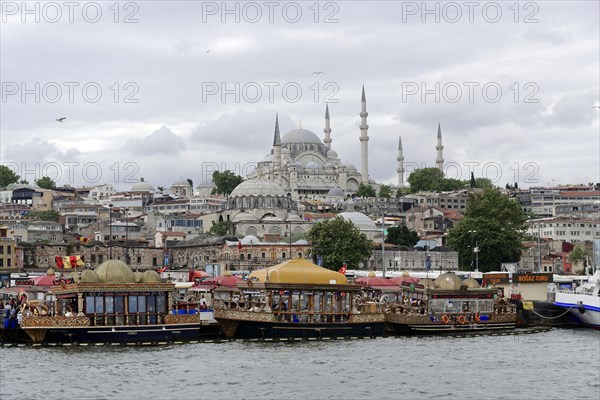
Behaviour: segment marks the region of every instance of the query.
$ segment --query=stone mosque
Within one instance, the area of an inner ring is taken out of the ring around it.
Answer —
[[[331,146],[332,145],[329,109],[326,105],[324,136],[323,141],[313,132],[300,126],[281,136],[277,115],[275,121],[275,129],[272,150],[257,166],[252,175],[234,189],[228,197],[223,211],[214,216],[213,220],[204,223],[215,223],[219,221],[229,221],[234,223],[234,233],[239,236],[250,235],[261,237],[266,234],[280,235],[282,238],[307,232],[311,225],[298,214],[298,201],[314,199],[325,200],[334,198],[343,201],[345,197],[357,191],[361,182],[377,188],[378,184],[369,178],[368,167],[368,131],[365,90],[363,86],[361,99],[360,124],[361,164],[359,172],[352,164],[343,164]],[[397,162],[397,188],[405,188],[402,142],[399,138]],[[353,207],[347,207],[347,212],[342,217],[349,219],[359,225],[370,219],[363,214],[353,211]],[[441,129],[438,125],[436,167],[443,171],[443,151]],[[371,222],[368,228],[362,229],[368,236],[372,236],[376,226]]]
[[[332,194],[338,194],[350,195],[357,191],[361,183],[370,185],[377,189],[379,185],[369,177],[368,146],[369,142],[365,91],[363,86],[362,91],[360,116],[361,120],[360,129],[361,160],[360,171],[352,164],[345,164],[341,162],[336,151],[331,146],[332,141],[329,110],[327,105],[325,115],[324,139],[322,140],[315,133],[300,126],[280,136],[278,117],[276,115],[273,145],[271,151],[262,161],[258,162],[254,173],[248,177],[248,181],[267,181],[276,183],[295,200],[312,199],[325,199]],[[401,138],[399,138],[397,162],[397,188],[405,188],[404,173],[404,159]],[[441,133],[441,127],[438,125],[436,167],[443,171],[443,149]]]

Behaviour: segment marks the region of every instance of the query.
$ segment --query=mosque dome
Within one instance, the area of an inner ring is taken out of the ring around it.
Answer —
[[[424,278],[419,281],[418,284],[422,285],[426,288],[428,288],[435,289],[436,287],[434,280],[428,278]]]
[[[139,283],[141,281],[142,277],[142,272],[138,271],[137,271],[135,272],[134,273],[134,278],[136,283]]]
[[[190,184],[187,180],[183,179],[181,179],[170,185],[173,186],[184,186],[189,187],[190,185]]]
[[[263,163],[272,162],[273,162],[274,156],[273,158],[273,154],[270,153],[266,155],[261,162]]]
[[[454,290],[459,290],[462,285],[462,280],[458,276],[453,273],[448,272],[441,275],[434,281],[436,285],[439,289]]]
[[[309,143],[322,144],[321,139],[313,132],[302,128],[298,128],[290,131],[285,134],[281,139],[282,143]]]
[[[329,149],[327,152],[327,158],[332,160],[337,159],[338,155],[333,149]]]
[[[143,191],[150,192],[154,191],[154,187],[145,181],[143,177],[141,177],[139,182],[132,185],[131,190],[132,191],[136,191],[138,192]]]
[[[248,180],[244,181],[234,188],[229,197],[242,196],[264,196],[268,195],[275,196],[286,196],[286,193],[280,185],[274,182],[262,180],[258,179],[259,180]]]
[[[147,270],[142,273],[141,277],[140,282],[145,283],[160,283],[161,279],[160,274],[153,270]]]
[[[327,195],[327,196],[332,197],[344,197],[345,194],[344,193],[343,189],[342,189],[338,187],[333,187],[335,188],[330,189]]]
[[[135,283],[135,279],[133,271],[123,262],[118,260],[108,260],[96,268],[95,272],[99,278],[100,282],[109,283]]]
[[[260,243],[260,241],[256,236],[252,235],[248,235],[243,238],[239,240],[242,245],[246,245],[247,246]]]
[[[362,213],[354,211],[347,211],[339,214],[338,215],[346,220],[350,221],[362,231],[369,231],[378,230],[378,229],[373,220],[372,220],[366,215]]]

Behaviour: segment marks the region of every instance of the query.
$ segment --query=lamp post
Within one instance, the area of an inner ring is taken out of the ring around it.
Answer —
[[[475,236],[477,232],[476,230],[470,230],[467,232],[474,234],[471,239],[471,247],[474,254],[475,252],[476,261],[475,272],[478,272],[478,254],[479,250],[477,242],[476,236]],[[473,247],[473,239],[475,239],[475,247]],[[471,257],[471,268],[473,264],[473,259]]]
[[[125,216],[125,232],[126,236],[125,245],[125,261],[128,266],[130,264],[130,260],[128,248],[129,247],[128,238],[128,208],[126,207],[124,208]]]
[[[289,251],[288,259],[292,259],[292,255],[291,257],[292,251],[292,221],[290,217],[290,213],[292,209],[291,197],[291,193],[288,193],[287,196],[288,204],[287,202],[288,208],[288,220],[289,240],[289,246],[288,253]]]
[[[108,242],[109,248],[109,260],[112,260],[112,217],[112,213],[113,203],[109,204],[109,238]]]

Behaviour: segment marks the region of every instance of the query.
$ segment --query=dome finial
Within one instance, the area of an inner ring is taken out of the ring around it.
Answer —
[[[298,123],[298,129],[302,129],[301,120],[299,120]]]

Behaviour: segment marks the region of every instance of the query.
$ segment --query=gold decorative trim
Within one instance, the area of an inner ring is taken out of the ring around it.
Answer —
[[[33,316],[29,317],[23,317],[21,324],[22,328],[50,327],[85,327],[90,326],[90,320],[88,317],[82,316],[69,317],[57,316],[50,317],[46,316]]]
[[[242,321],[265,322],[276,322],[275,316],[271,313],[257,312],[250,311],[224,310],[214,310],[214,318],[217,319],[235,320]]]
[[[378,313],[374,314],[357,314],[351,315],[348,321],[348,323],[375,323],[384,322],[385,320],[385,315],[382,313]]]
[[[200,314],[169,314],[164,316],[164,324],[177,324],[196,323],[200,323]]]

